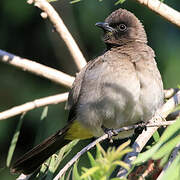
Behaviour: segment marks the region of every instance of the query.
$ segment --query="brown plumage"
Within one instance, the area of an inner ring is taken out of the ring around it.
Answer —
[[[106,52],[95,59],[88,62],[88,63],[77,76],[70,92],[67,107],[70,111],[68,125],[57,133],[21,157],[12,167],[12,172],[22,172],[27,174],[32,172],[42,164],[44,160],[54,153],[71,139],[80,138],[80,139],[89,138],[93,136],[99,136],[104,133],[102,126],[106,128],[112,128],[116,129],[125,126],[134,124],[142,121],[146,122],[153,116],[155,112],[163,103],[163,86],[160,74],[157,67],[154,57],[155,56],[153,51],[147,44],[146,34],[142,25],[138,19],[129,11],[122,9],[117,10],[107,17],[104,23],[97,23],[96,25],[104,30],[103,40],[107,46]],[[132,135],[134,131],[129,131],[127,132],[123,132],[118,135],[118,138],[124,138]],[[86,135],[83,134],[86,130]]]

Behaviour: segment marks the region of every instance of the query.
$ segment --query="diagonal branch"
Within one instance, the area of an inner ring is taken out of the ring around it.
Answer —
[[[67,46],[77,66],[79,70],[86,65],[86,61],[83,55],[75,41],[70,33],[66,27],[63,21],[55,10],[47,0],[28,0],[29,5],[30,4],[34,2],[34,5],[39,8],[44,12],[48,15],[47,16],[53,24],[56,30],[63,40]],[[45,16],[43,15],[43,17],[47,17]]]
[[[3,112],[0,112],[0,120],[3,120],[23,113],[34,109],[40,107],[45,106],[51,104],[55,104],[66,101],[68,97],[68,93],[62,93],[64,94],[60,94],[56,95],[43,98],[34,100],[34,101],[23,104],[24,105],[17,106]]]
[[[147,130],[142,132],[143,133],[139,135],[135,141],[132,146],[133,150],[133,152],[128,153],[125,157],[124,162],[127,163],[131,168],[132,164],[131,163],[135,160],[138,154],[143,148],[149,140],[153,134],[158,128],[159,127],[149,127],[151,128],[147,128]],[[158,122],[162,122],[168,115],[176,106],[180,104],[180,90],[171,98],[158,110],[156,114],[156,115],[149,121],[153,123],[154,121]],[[127,174],[129,172],[125,169],[124,168],[120,168],[120,169],[117,176],[121,178],[125,177]]]
[[[62,85],[67,87],[71,87],[74,80],[74,77],[73,77],[55,69],[51,68],[33,61],[23,58],[20,57],[7,52],[2,50],[0,50],[0,61],[1,61],[5,63],[9,64],[22,69],[22,70],[30,72],[48,79],[54,82]]]
[[[84,153],[88,151],[96,145],[96,144],[101,142],[108,138],[112,138],[107,134],[104,134],[104,135],[95,140],[91,143],[89,144],[80,151],[65,165],[59,172],[53,180],[57,180],[59,179],[65,174],[69,167],[71,167]],[[173,124],[176,121],[171,121],[167,122],[154,122],[156,123],[151,122],[146,125],[146,127],[150,127],[157,128],[161,126],[165,126]],[[119,133],[125,131],[131,130],[136,128],[140,126],[137,124],[135,125],[125,127],[115,130],[118,134]]]
[[[150,9],[158,14],[169,21],[170,22],[174,24],[179,27],[180,27],[180,12],[177,11],[160,1],[158,0],[135,0],[141,4],[145,5],[146,6]]]

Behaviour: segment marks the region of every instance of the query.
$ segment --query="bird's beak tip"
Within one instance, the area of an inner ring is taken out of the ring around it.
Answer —
[[[94,25],[96,26],[103,29],[103,30],[111,32],[114,30],[112,27],[110,27],[108,23],[104,22],[98,22]]]
[[[101,27],[101,28],[105,26],[106,23],[102,22],[97,22],[95,25],[95,26],[100,27]]]

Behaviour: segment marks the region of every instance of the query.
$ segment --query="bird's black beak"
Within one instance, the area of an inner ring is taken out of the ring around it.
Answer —
[[[103,22],[99,22],[95,24],[96,26],[101,28],[105,31],[113,32],[114,30],[114,28],[110,27],[108,23]]]

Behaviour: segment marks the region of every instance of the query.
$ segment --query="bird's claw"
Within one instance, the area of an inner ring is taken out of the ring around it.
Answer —
[[[119,135],[118,134],[117,130],[116,130],[112,128],[107,128],[103,126],[102,127],[102,128],[104,132],[104,133],[108,135],[108,138],[112,144],[113,140],[112,137],[115,136]]]

